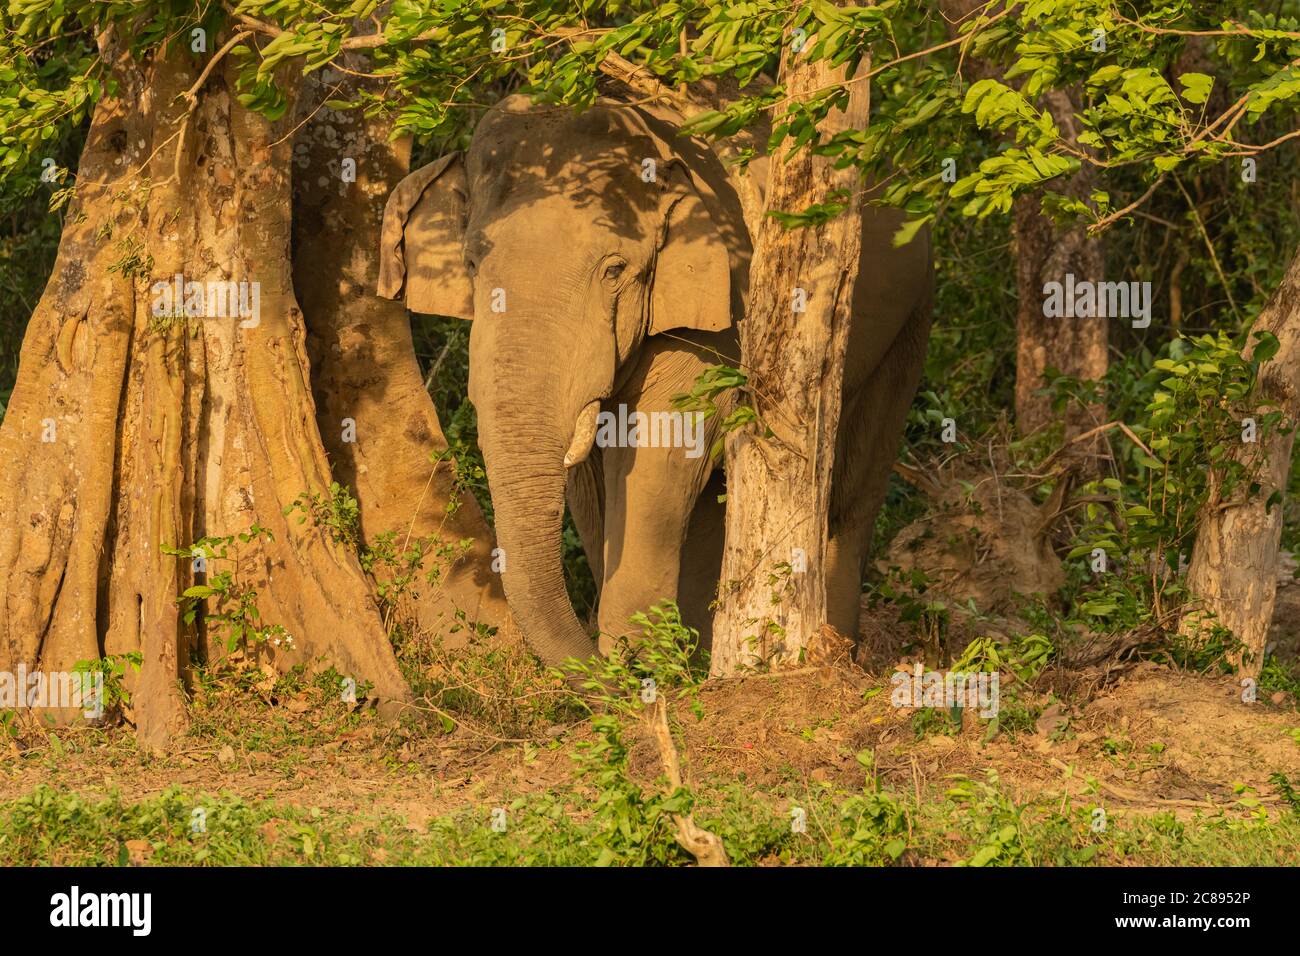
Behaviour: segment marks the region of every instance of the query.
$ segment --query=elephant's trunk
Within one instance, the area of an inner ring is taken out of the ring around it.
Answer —
[[[519,405],[492,394],[479,405],[479,433],[494,506],[498,544],[504,550],[503,585],[511,610],[529,646],[547,665],[557,666],[568,658],[588,659],[597,650],[574,612],[566,591],[562,558],[562,528],[565,500],[564,456],[571,439],[572,418],[565,428],[556,421],[546,421],[540,405]],[[513,394],[544,394],[514,387]]]

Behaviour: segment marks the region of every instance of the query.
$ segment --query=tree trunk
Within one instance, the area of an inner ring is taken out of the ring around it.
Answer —
[[[421,629],[441,634],[450,646],[461,642],[473,622],[501,628],[509,617],[499,574],[491,571],[493,536],[471,491],[456,495],[452,460],[433,461],[448,448],[432,401],[424,386],[414,351],[408,314],[402,304],[376,296],[379,238],[386,196],[409,170],[411,139],[391,140],[391,119],[364,117],[361,111],[334,111],[321,105],[329,98],[348,98],[360,80],[328,70],[307,80],[300,114],[309,118],[297,136],[294,151],[294,284],[305,312],[319,426],[336,480],[354,490],[360,507],[362,538],[371,545],[382,532],[396,531],[395,546],[431,537],[442,541],[445,553],[425,559],[424,574],[435,573],[437,585],[420,580],[410,610]]]
[[[759,227],[751,268],[748,313],[741,327],[742,357],[750,380],[745,395],[774,437],[747,428],[732,434],[727,443],[728,494],[726,537],[711,664],[713,676],[727,676],[753,664],[795,662],[826,619],[825,559],[828,531],[828,509],[852,296],[861,244],[861,185],[855,169],[835,170],[831,162],[804,149],[785,162],[773,155],[765,208],[796,212],[825,201],[833,190],[846,190],[851,197],[843,214],[812,228],[787,230],[770,217]],[[825,62],[790,62],[788,43],[781,67],[782,81],[793,100],[844,77],[844,68],[833,69]],[[846,128],[866,127],[870,92],[865,80],[852,86],[846,112],[829,115],[821,130],[826,137]],[[806,300],[806,311],[794,312],[796,300]]]
[[[1028,435],[1056,419],[1049,395],[1038,394],[1045,386],[1044,373],[1049,366],[1080,380],[1100,379],[1108,369],[1108,331],[1106,318],[1046,318],[1043,314],[1043,285],[1050,281],[1064,281],[1065,274],[1073,272],[1077,280],[1099,281],[1104,278],[1104,248],[1100,239],[1089,236],[1081,225],[1061,232],[1041,211],[1041,192],[1020,197],[1013,206],[1013,227],[1017,264],[1017,368],[1014,400],[1017,430]],[[1068,140],[1077,146],[1073,99],[1065,92],[1051,91],[1044,95],[1044,104]],[[939,7],[948,21],[950,36],[959,36],[959,27],[985,8],[981,0],[940,0]],[[1064,422],[1065,441],[1103,422],[1104,409],[1071,406]],[[1003,79],[999,65],[979,57],[963,57],[964,73],[977,79]],[[1087,199],[1093,188],[1091,169],[1085,165],[1068,180],[1063,191],[1072,197]],[[1079,464],[1102,448],[1099,441],[1072,446],[1066,454]]]
[[[1015,393],[1016,424],[1021,434],[1029,434],[1056,420],[1049,395],[1043,393],[1046,369],[1054,366],[1060,373],[1082,380],[1099,380],[1108,368],[1108,321],[1107,317],[1047,318],[1043,313],[1045,282],[1064,282],[1067,274],[1074,274],[1076,281],[1104,281],[1105,260],[1102,240],[1088,236],[1083,225],[1061,231],[1040,211],[1041,193],[1019,197],[1013,209],[1017,270],[1017,366]],[[1063,436],[1065,441],[1104,422],[1104,409],[1071,404],[1066,411]],[[1055,91],[1044,96],[1048,108],[1069,139],[1074,141],[1073,107],[1067,94]],[[1092,172],[1085,166],[1065,184],[1064,193],[1086,199],[1092,190]],[[1099,444],[1071,449],[1071,455],[1080,458],[1097,452]]]
[[[106,34],[102,51],[120,86],[97,105],[78,175],[77,195],[52,276],[27,330],[11,405],[0,430],[0,555],[0,668],[66,672],[78,661],[139,651],[142,670],[126,674],[138,736],[147,746],[160,746],[185,725],[181,681],[192,660],[222,654],[229,627],[199,614],[192,627],[183,621],[177,596],[197,579],[190,560],[164,554],[163,547],[187,549],[203,536],[239,535],[258,524],[270,533],[236,546],[237,561],[210,560],[199,581],[233,569],[240,589],[254,596],[261,626],[279,625],[290,639],[249,648],[281,668],[320,656],[392,705],[409,698],[357,557],[313,524],[300,525],[282,513],[302,492],[324,490],[331,477],[314,416],[302,316],[293,293],[290,265],[291,117],[272,123],[235,102],[230,61],[219,63],[191,105],[186,94],[202,68],[181,51],[132,64]],[[259,308],[245,318],[159,315],[158,284],[178,276],[189,282],[243,282]]]
[[[1276,593],[1283,506],[1279,501],[1268,502],[1275,493],[1285,497],[1291,465],[1295,424],[1300,417],[1300,253],[1295,255],[1279,287],[1253,324],[1248,356],[1255,346],[1254,332],[1269,332],[1278,338],[1279,351],[1261,366],[1256,391],[1260,413],[1276,409],[1284,414],[1284,422],[1256,443],[1243,443],[1235,453],[1239,462],[1258,465],[1258,491],[1246,499],[1221,502],[1212,497],[1201,519],[1186,582],[1195,602],[1180,624],[1183,634],[1194,637],[1210,620],[1232,631],[1244,647],[1232,659],[1243,675],[1258,677],[1262,666]]]

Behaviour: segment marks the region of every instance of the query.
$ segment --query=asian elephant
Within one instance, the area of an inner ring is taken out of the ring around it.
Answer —
[[[513,613],[530,647],[547,663],[591,655],[596,648],[566,597],[560,534],[566,495],[599,588],[600,651],[628,628],[628,616],[664,599],[677,599],[686,622],[708,634],[723,545],[722,465],[709,454],[725,409],[692,435],[689,415],[680,438],[667,442],[608,440],[620,415],[668,413],[708,366],[739,361],[735,321],[743,315],[751,245],[738,200],[721,163],[706,143],[679,134],[680,117],[662,109],[603,100],[583,112],[535,104],[515,95],[487,111],[466,154],[452,153],[414,172],[393,191],[384,213],[379,291],[418,312],[472,318],[469,380],[505,564],[502,583]],[[902,215],[868,206],[846,370],[831,503],[828,584],[829,622],[846,635],[856,635],[861,581],[872,529],[923,362],[930,321],[932,271],[927,234],[896,250],[890,242]]]

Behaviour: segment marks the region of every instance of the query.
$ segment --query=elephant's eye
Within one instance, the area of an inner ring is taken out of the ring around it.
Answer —
[[[477,267],[477,261],[472,257],[466,257],[465,261],[465,265],[469,276],[472,278],[476,275]]]
[[[604,274],[604,279],[611,282],[616,280],[622,275],[626,268],[627,263],[621,260],[612,262],[605,267]]]

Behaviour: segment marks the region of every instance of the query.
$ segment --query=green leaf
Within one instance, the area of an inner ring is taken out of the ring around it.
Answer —
[[[993,861],[997,857],[1000,848],[996,845],[989,845],[981,848],[971,859],[967,865],[974,867],[982,867]]]
[[[1256,342],[1251,357],[1252,361],[1261,364],[1267,362],[1275,356],[1280,347],[1280,342],[1272,332],[1264,331],[1254,332]]]
[[[894,234],[891,241],[895,248],[905,246],[913,240],[924,226],[932,220],[934,216],[926,216],[921,218],[906,221]]]
[[[1184,101],[1194,104],[1202,104],[1206,102],[1210,94],[1214,81],[1214,77],[1201,73],[1184,73],[1177,78],[1184,88],[1182,95]]]

